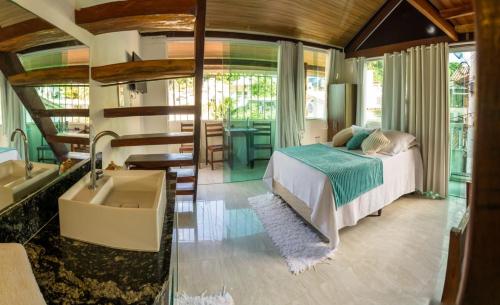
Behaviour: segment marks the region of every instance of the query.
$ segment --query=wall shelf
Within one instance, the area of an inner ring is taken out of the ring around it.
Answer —
[[[134,61],[95,67],[92,67],[91,71],[92,79],[106,85],[113,85],[137,82],[176,78],[194,77],[195,69],[195,61],[192,59],[166,59],[164,60],[156,60]]]

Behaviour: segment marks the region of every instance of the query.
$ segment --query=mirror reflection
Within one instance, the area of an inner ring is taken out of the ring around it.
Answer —
[[[0,0],[0,211],[36,192],[63,174],[80,161],[88,159],[89,147],[89,48],[68,34],[23,8],[7,0]]]

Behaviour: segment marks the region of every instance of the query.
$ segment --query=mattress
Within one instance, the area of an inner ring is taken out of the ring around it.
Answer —
[[[336,248],[339,243],[339,230],[344,227],[354,225],[361,219],[381,209],[403,195],[422,189],[423,181],[423,171],[421,155],[418,148],[414,148],[393,156],[376,154],[371,157],[382,159],[384,183],[360,196],[342,207],[336,208],[331,184],[327,176],[318,170],[303,163],[278,151],[273,153],[263,178],[265,182],[274,192],[278,193],[273,186],[277,184],[295,197],[296,201],[306,205],[306,207],[302,207],[302,214],[306,211],[311,215],[303,215],[322,235],[328,239],[331,247]]]

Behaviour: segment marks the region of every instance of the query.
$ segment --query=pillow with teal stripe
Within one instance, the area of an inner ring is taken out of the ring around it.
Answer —
[[[362,143],[371,133],[370,131],[366,131],[362,130],[364,131],[360,131],[357,133],[348,141],[346,145],[347,149],[352,150],[360,149]]]

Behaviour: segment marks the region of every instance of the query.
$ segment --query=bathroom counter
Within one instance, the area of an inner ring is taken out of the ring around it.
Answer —
[[[162,236],[161,249],[157,253],[120,250],[86,243],[62,237],[59,233],[59,218],[55,217],[25,245],[36,278],[47,304],[164,304],[166,300],[163,288],[167,281],[168,277],[172,235],[172,224],[171,213],[166,213]]]

